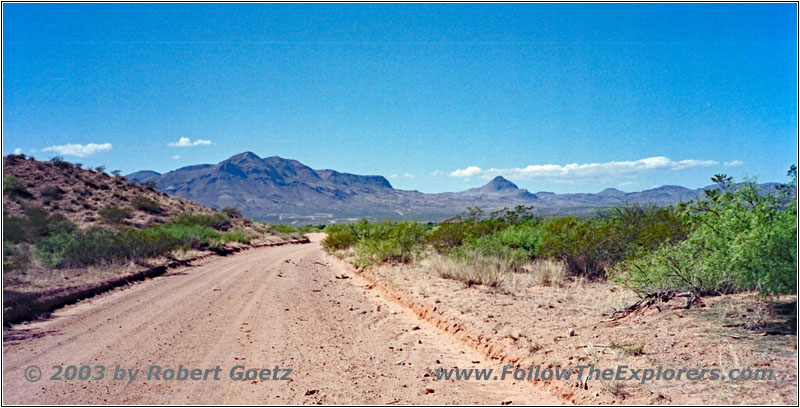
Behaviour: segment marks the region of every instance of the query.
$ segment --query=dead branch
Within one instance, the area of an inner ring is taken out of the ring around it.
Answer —
[[[622,309],[614,311],[608,319],[604,320],[606,322],[619,320],[633,313],[639,312],[659,302],[665,303],[674,298],[678,297],[682,297],[686,298],[686,302],[682,308],[687,309],[700,301],[700,297],[695,292],[689,291],[682,291],[669,289],[665,289],[659,291],[647,294],[641,299],[635,303]]]

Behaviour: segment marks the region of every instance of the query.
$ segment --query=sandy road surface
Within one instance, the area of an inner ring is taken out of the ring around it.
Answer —
[[[325,257],[315,239],[311,244],[254,249],[230,257],[218,258],[57,310],[50,319],[5,328],[3,346],[3,403],[8,404],[240,404],[356,404],[360,403],[389,404],[499,403],[505,399],[518,403],[558,403],[529,384],[510,381],[436,381],[425,373],[435,366],[491,368],[501,370],[499,365],[485,361],[481,356],[370,289],[365,281],[348,273]],[[210,369],[220,365],[219,380],[179,381],[147,380],[147,370],[153,364],[166,368]],[[229,370],[238,364],[251,368],[292,368],[291,381],[230,380]],[[53,365],[106,366],[103,380],[50,381]],[[115,366],[143,370],[132,383],[113,380]],[[33,364],[41,368],[44,376],[37,382],[25,381],[24,370]]]

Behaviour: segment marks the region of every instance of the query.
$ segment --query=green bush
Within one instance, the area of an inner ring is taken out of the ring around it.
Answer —
[[[249,242],[253,237],[241,230],[221,233],[205,225],[187,225],[172,223],[167,223],[141,229],[126,227],[116,230],[94,227],[84,231],[60,232],[48,236],[40,241],[35,247],[37,258],[42,265],[50,267],[77,267],[119,261],[131,261],[165,254],[176,249],[220,249],[224,242]]]
[[[389,263],[405,263],[411,261],[424,248],[426,236],[425,227],[415,222],[405,221],[396,222],[392,221],[384,221],[377,223],[370,224],[364,232],[364,238],[359,240],[355,247],[356,254],[358,258],[357,262],[363,265]]]
[[[102,219],[106,222],[110,224],[122,224],[128,219],[132,218],[132,211],[127,208],[121,208],[114,205],[111,205],[99,210],[98,214],[102,217]]]
[[[246,233],[246,232],[240,229],[223,233],[220,237],[222,242],[231,242],[248,243],[256,237],[254,235]]]
[[[544,223],[544,231],[537,255],[558,259],[565,263],[570,274],[594,278],[605,278],[606,269],[617,263],[655,250],[664,244],[677,242],[685,238],[689,228],[674,208],[643,207],[636,205],[627,205],[598,213],[596,217],[585,219],[572,216],[551,218]]]
[[[664,245],[650,253],[622,262],[614,268],[611,274],[612,279],[641,293],[650,293],[663,289],[680,289],[702,294],[728,293],[746,290],[758,290],[763,294],[796,293],[797,244],[797,209],[795,199],[788,194],[788,189],[780,194],[763,194],[753,182],[737,185],[727,184],[720,190],[709,192],[707,199],[696,201],[683,207],[682,215],[690,230],[686,240]]]
[[[275,224],[271,224],[267,229],[268,232],[283,234],[292,234],[298,232],[298,229],[295,227],[287,225]]]
[[[353,246],[358,242],[358,238],[352,233],[349,231],[338,230],[340,231],[328,231],[326,237],[322,240],[321,245],[327,250],[332,251],[348,249]]]
[[[206,215],[185,213],[178,216],[171,218],[170,222],[181,225],[189,226],[196,225],[203,225],[217,230],[224,231],[228,229],[231,225],[231,220],[227,215],[220,213],[212,215]]]
[[[427,236],[426,226],[415,222],[405,221],[385,221],[373,223],[363,220],[359,222],[340,225],[330,225],[325,228],[327,235],[321,245],[328,250],[339,250],[354,247],[360,265],[378,264],[388,262],[409,262],[424,248]]]
[[[133,200],[132,204],[134,209],[141,211],[151,214],[158,215],[163,213],[164,209],[155,201],[146,197],[142,196],[138,196]]]
[[[510,225],[489,235],[485,235],[476,239],[469,239],[462,246],[454,248],[449,253],[457,258],[462,259],[465,253],[476,253],[486,257],[495,257],[500,258],[519,266],[535,258],[542,244],[542,238],[545,232],[542,223],[537,219],[531,219],[525,222]]]
[[[14,197],[15,196],[25,198],[31,198],[32,194],[28,191],[23,182],[17,177],[13,175],[9,175],[3,178],[3,194],[10,197]]]
[[[467,215],[454,217],[444,221],[432,231],[428,238],[428,242],[436,251],[445,252],[462,245],[471,240],[475,240],[502,230],[508,227],[533,220],[531,212],[532,207],[519,206],[512,210],[506,209],[493,212],[486,217],[480,208],[470,208]]]
[[[75,225],[60,214],[56,213],[51,214],[43,208],[35,205],[28,205],[23,207],[24,217],[17,217],[7,214],[3,214],[3,239],[16,243],[26,242],[34,244],[46,236],[62,232],[70,232],[75,229]]]
[[[4,270],[8,271],[21,268],[25,266],[29,263],[29,259],[20,249],[18,245],[8,240],[3,240],[3,266]]]

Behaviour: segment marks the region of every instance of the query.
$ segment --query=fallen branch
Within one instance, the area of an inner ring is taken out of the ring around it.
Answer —
[[[666,289],[648,294],[635,303],[623,309],[615,310],[606,321],[617,321],[633,313],[641,311],[659,302],[665,303],[674,298],[678,297],[682,297],[686,298],[686,302],[682,308],[687,310],[691,305],[700,301],[700,297],[695,292],[689,291],[683,291]]]

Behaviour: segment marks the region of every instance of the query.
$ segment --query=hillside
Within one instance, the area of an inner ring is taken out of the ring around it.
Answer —
[[[231,157],[219,163],[188,166],[162,174],[152,171],[141,171],[125,176],[134,182],[153,182],[160,191],[197,202],[218,209],[231,206],[238,208],[247,216],[260,220],[291,224],[324,223],[364,218],[375,219],[387,218],[426,221],[439,221],[466,211],[467,207],[479,207],[486,210],[493,210],[520,205],[534,206],[539,214],[591,214],[598,208],[606,208],[629,203],[667,205],[695,199],[711,186],[699,189],[691,189],[681,186],[667,185],[639,192],[628,193],[615,189],[608,189],[596,194],[557,194],[549,192],[532,193],[499,176],[480,187],[464,191],[430,194],[393,188],[386,178],[376,175],[365,176],[339,172],[332,170],[316,170],[295,160],[273,157],[262,158],[251,152],[245,152]]]
[[[81,228],[103,224],[99,211],[111,206],[124,207],[134,207],[130,219],[125,221],[129,226],[142,227],[163,222],[169,218],[186,212],[207,215],[216,215],[217,211],[199,204],[163,193],[126,180],[121,177],[114,177],[102,172],[78,168],[67,162],[43,162],[11,155],[3,158],[3,169],[4,177],[13,176],[20,180],[28,194],[3,194],[3,213],[21,217],[25,206],[32,205],[40,206],[49,211],[59,213]],[[148,211],[135,208],[134,202],[143,198],[152,201],[159,209],[153,207]]]

